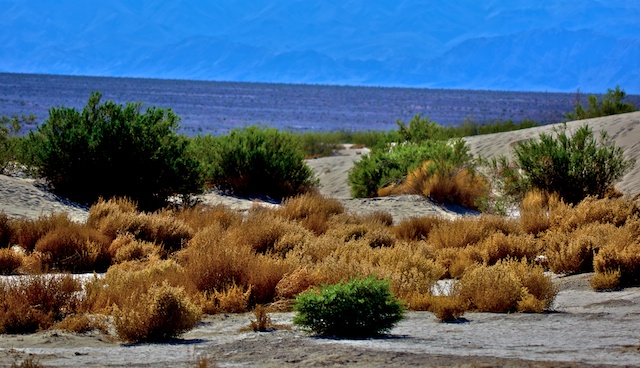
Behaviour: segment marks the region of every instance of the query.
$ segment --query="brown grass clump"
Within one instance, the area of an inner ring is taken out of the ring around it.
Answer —
[[[164,253],[161,247],[153,243],[139,240],[132,235],[128,233],[120,235],[111,242],[108,250],[109,254],[112,258],[114,263],[117,264],[132,261],[152,261],[159,260]]]
[[[430,296],[428,310],[433,313],[440,322],[452,322],[457,321],[461,318],[465,311],[469,310],[469,302],[459,296]]]
[[[226,313],[239,313],[246,312],[249,307],[249,301],[251,294],[251,289],[250,287],[246,289],[233,283],[221,291],[214,290],[213,295],[214,299],[217,303],[217,310]]]
[[[165,282],[160,285],[153,285],[148,291],[141,293],[134,293],[121,305],[114,308],[114,326],[117,334],[120,339],[127,342],[150,342],[165,341],[172,339],[193,328],[201,321],[201,311],[187,297],[183,289],[171,286]]]
[[[467,247],[465,248],[446,248],[438,249],[435,254],[436,262],[443,267],[446,271],[443,277],[446,278],[458,278],[462,276],[468,268],[469,270],[482,262],[484,256],[480,249],[476,247]]]
[[[396,237],[402,240],[413,241],[426,241],[432,229],[436,226],[446,221],[439,217],[432,216],[428,217],[412,217],[401,222],[397,225],[393,227],[392,231]]]
[[[306,230],[299,224],[273,216],[272,212],[267,210],[251,213],[242,224],[236,227],[231,228],[225,236],[225,240],[228,247],[248,247],[255,252],[264,254],[269,252],[273,252],[276,245],[281,238],[287,233],[306,232]],[[283,256],[289,249],[280,249],[279,252]]]
[[[57,227],[38,240],[35,246],[35,251],[41,253],[44,265],[58,270],[75,272],[88,271],[103,271],[107,269],[111,262],[108,250],[111,241],[108,237],[95,230],[84,225],[74,224],[70,224],[62,227]]]
[[[607,271],[595,273],[593,277],[589,280],[591,287],[596,291],[614,291],[619,289],[620,287],[621,272],[618,270],[605,270]]]
[[[521,261],[507,260],[488,267],[477,267],[464,274],[457,286],[459,295],[463,300],[468,300],[472,308],[480,312],[492,312],[496,313],[513,311],[517,310],[525,312],[540,312],[551,306],[558,290],[553,286],[550,277],[544,275],[542,267],[527,264],[526,260]]]
[[[280,299],[292,299],[298,294],[305,291],[310,288],[319,284],[317,275],[306,267],[300,267],[283,276],[276,286],[276,296]]]
[[[0,248],[0,275],[8,275],[15,274],[18,269],[23,265],[23,260],[24,256],[20,253],[10,248]]]
[[[550,223],[552,229],[557,229],[563,232],[569,232],[587,224],[597,223],[606,224],[611,224],[617,227],[624,225],[627,220],[640,214],[640,210],[635,202],[626,198],[602,198],[588,197],[573,207],[569,205],[559,205],[550,211]]]
[[[505,267],[500,264],[488,267],[477,267],[472,270],[465,273],[459,282],[460,286],[460,297],[469,302],[472,308],[480,312],[491,312],[496,313],[507,312],[515,310],[516,304],[521,296],[521,291],[522,287],[518,279]]]
[[[302,220],[312,215],[320,215],[328,218],[334,215],[339,214],[344,212],[344,206],[337,200],[328,198],[316,193],[310,192],[287,199],[281,207],[275,211],[276,215],[283,217],[290,220]]]
[[[446,170],[446,172],[434,172],[433,166],[433,162],[427,161],[420,167],[416,168],[413,172],[409,172],[406,178],[401,184],[385,188],[378,191],[378,196],[382,196],[402,194],[420,194],[442,203],[447,202],[456,203],[469,208],[478,209],[477,203],[479,199],[488,195],[489,191],[489,186],[485,179],[469,170],[463,167]]]
[[[604,275],[609,274],[609,278],[613,279],[613,273],[619,273],[619,286],[631,286],[640,285],[640,243],[636,237],[636,241],[625,244],[616,243],[612,243],[600,249],[593,259],[593,264],[596,274],[600,274]],[[605,276],[598,276],[603,282]]]
[[[506,235],[510,234],[519,233],[518,224],[513,220],[504,217],[493,215],[482,215],[476,218],[463,217],[450,221],[443,222],[433,227],[429,235],[429,243],[436,248],[461,248],[475,244],[495,233],[500,232]]]
[[[532,235],[516,235],[512,234],[508,235],[499,232],[490,236],[479,243],[477,245],[482,253],[484,263],[488,265],[492,265],[503,259],[521,259],[525,258],[532,259],[541,254],[542,248]]]
[[[183,221],[167,211],[150,214],[135,212],[135,204],[123,199],[113,199],[108,201],[100,201],[90,208],[87,225],[114,239],[119,235],[128,233],[143,241],[153,242],[163,247],[166,252],[172,252],[180,249],[193,235],[193,230]]]
[[[66,213],[55,213],[50,215],[44,216],[34,220],[28,219],[24,219],[16,220],[15,225],[17,236],[16,244],[20,246],[28,252],[33,251],[37,242],[50,231],[54,229],[73,225],[73,222]]]
[[[233,226],[239,225],[242,221],[242,215],[238,212],[224,205],[221,204],[213,206],[197,205],[193,207],[184,207],[175,214],[176,218],[182,221],[189,226],[195,231],[198,231],[206,227],[216,224],[220,225],[225,230]]]
[[[139,295],[147,291],[152,285],[156,285],[166,281],[174,285],[181,285],[184,281],[184,269],[174,261],[170,260],[161,261],[139,262],[133,261],[111,266],[103,278],[96,278],[84,286],[86,294],[81,307],[82,311],[98,313],[109,313],[114,305],[123,306],[133,293]]]
[[[539,190],[533,190],[526,193],[522,201],[520,211],[520,225],[523,232],[535,235],[545,231],[550,227],[549,212],[549,207],[550,203],[556,203],[560,200],[555,196]]]
[[[97,330],[102,332],[104,334],[108,334],[108,328],[106,318],[106,316],[98,315],[94,315],[90,316],[85,314],[74,314],[68,316],[61,321],[53,325],[50,329],[57,329],[74,333],[83,334]]]
[[[39,275],[27,277],[16,282],[0,282],[0,333],[16,334],[33,333],[40,329],[49,328],[55,321],[59,321],[68,313],[74,312],[78,303],[76,292],[81,290],[80,284],[70,276]]]
[[[593,271],[593,264],[594,254],[598,252],[601,247],[609,243],[614,236],[619,233],[618,228],[611,224],[594,223],[585,225],[571,232],[564,232],[557,230],[553,230],[546,233],[541,239],[545,247],[545,252],[550,270],[556,273],[571,274]]]

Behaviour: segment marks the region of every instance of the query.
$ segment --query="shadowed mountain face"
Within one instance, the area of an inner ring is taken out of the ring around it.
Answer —
[[[296,0],[208,1],[183,0],[179,1],[115,0],[97,4],[91,1],[0,0],[0,72],[40,73],[268,82],[402,86],[449,88],[550,91],[572,92],[579,88],[586,92],[602,92],[619,84],[629,93],[640,93],[640,3],[587,0],[576,2],[563,0],[529,1],[474,1],[443,2],[367,0],[323,1]]]

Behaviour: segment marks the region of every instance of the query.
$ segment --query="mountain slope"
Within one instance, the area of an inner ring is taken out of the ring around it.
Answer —
[[[638,57],[640,50],[640,3],[585,0],[579,6],[562,0],[544,0],[533,3],[524,0],[479,2],[470,0],[441,3],[412,0],[346,0],[341,2],[296,0],[239,2],[230,0],[207,2],[192,0],[155,2],[148,0],[116,0],[98,4],[76,0],[53,2],[46,0],[0,0],[0,72],[41,73],[274,82],[409,86],[480,89],[572,91],[579,87],[585,92],[601,92],[618,84],[630,93],[640,93]]]

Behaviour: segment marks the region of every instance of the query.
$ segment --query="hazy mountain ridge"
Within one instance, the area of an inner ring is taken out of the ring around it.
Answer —
[[[0,46],[0,72],[41,73],[297,83],[415,86],[441,88],[560,91],[601,92],[618,84],[631,93],[639,93],[640,23],[640,3],[614,3],[592,0],[581,1],[580,6],[561,0],[540,1],[535,4],[522,0],[505,3],[498,1],[481,2],[469,1],[441,4],[402,0],[396,2],[352,0],[335,3],[298,0],[237,2],[231,1],[201,2],[192,0],[157,2],[146,0],[116,0],[99,5],[75,0],[56,2],[37,0],[20,1],[0,0]]]

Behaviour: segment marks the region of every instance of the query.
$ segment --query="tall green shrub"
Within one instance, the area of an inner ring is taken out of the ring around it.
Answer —
[[[519,144],[514,149],[517,164],[524,174],[524,178],[534,188],[556,193],[563,199],[571,203],[576,203],[590,195],[602,197],[626,173],[635,165],[634,159],[624,159],[622,148],[616,147],[605,132],[601,132],[600,138],[596,139],[591,129],[586,125],[581,126],[572,136],[567,135],[566,124],[554,130],[555,135],[541,134],[538,140],[533,139]]]
[[[20,137],[15,135],[21,130],[23,123],[32,123],[36,120],[34,115],[26,116],[19,116],[15,115],[11,118],[4,116],[0,117],[0,173],[3,173],[11,164],[13,162],[19,159],[20,153]]]
[[[111,101],[101,103],[101,93],[95,92],[90,95],[87,105],[80,112],[74,108],[61,107],[50,109],[48,119],[28,136],[28,141],[32,149],[33,162],[39,175],[46,179],[54,192],[79,202],[93,203],[100,197],[129,197],[138,202],[141,208],[153,208],[164,204],[168,196],[179,194],[188,194],[198,191],[202,185],[198,162],[187,155],[188,140],[176,133],[180,118],[170,110],[150,107],[143,113],[141,103],[127,103],[124,107]]]
[[[324,286],[320,291],[312,290],[299,294],[296,299],[294,309],[297,313],[293,320],[294,324],[299,325],[317,334],[322,335],[345,337],[360,337],[375,336],[387,332],[398,322],[403,318],[404,307],[389,290],[389,282],[371,277],[364,279],[353,279],[348,282]]]
[[[264,195],[280,199],[307,191],[314,186],[313,172],[304,161],[305,156],[299,144],[299,140],[290,133],[280,131],[274,128],[264,128],[253,126],[248,128],[232,130],[228,135],[219,137],[207,136],[194,138],[192,146],[194,156],[199,158],[204,168],[205,178],[209,184],[222,190],[238,195]]]

